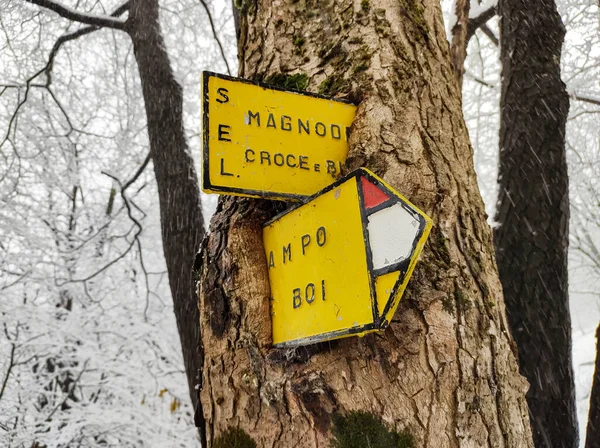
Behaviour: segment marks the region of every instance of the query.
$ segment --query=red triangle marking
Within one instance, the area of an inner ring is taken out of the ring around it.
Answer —
[[[364,177],[361,177],[361,182],[364,200],[366,210],[372,208],[390,199],[390,196],[388,195],[377,186],[368,180]]]

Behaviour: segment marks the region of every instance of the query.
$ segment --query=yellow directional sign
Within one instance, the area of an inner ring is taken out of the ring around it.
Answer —
[[[386,328],[393,316],[431,228],[431,220],[421,211],[367,169],[359,169],[321,191],[304,204],[289,209],[266,224],[263,233],[271,290],[271,309],[274,345],[282,347],[302,345],[354,335],[361,335]]]
[[[318,95],[288,91],[244,80],[203,71],[202,88],[203,154],[202,189],[206,192],[277,199],[298,200],[306,198],[333,182],[337,177],[348,152],[347,131],[355,116],[356,106],[346,102],[324,98]]]

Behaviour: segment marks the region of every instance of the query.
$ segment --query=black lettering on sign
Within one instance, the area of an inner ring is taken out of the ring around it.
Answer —
[[[309,170],[308,163],[308,156],[304,156],[303,155],[299,156],[299,167],[300,169]]]
[[[275,119],[272,113],[270,113],[268,119],[266,127],[273,127],[275,130],[276,128]]]
[[[332,175],[335,176],[336,174],[336,166],[334,161],[328,160],[326,161],[327,167],[327,173]]]
[[[246,162],[250,163],[255,161],[254,155],[255,157],[255,152],[251,149],[246,149],[245,154],[245,158]],[[250,154],[253,158],[251,160],[250,156]]]
[[[324,137],[326,134],[326,127],[323,123],[319,122],[317,122],[315,126],[315,130],[316,134],[322,137]]]
[[[271,154],[266,151],[260,151],[261,163],[262,165],[266,159],[267,164],[269,165],[271,164],[270,155]]]
[[[279,166],[283,166],[285,162],[285,160],[283,154],[279,153],[276,153],[273,157],[273,161],[275,165]]]
[[[229,135],[229,131],[232,127],[228,125],[219,124],[218,127],[218,140],[220,141],[224,141],[231,142],[231,139],[227,138]]]
[[[281,118],[281,129],[285,131],[290,131],[292,130],[291,121],[291,117],[283,115]]]
[[[252,119],[255,119],[256,121],[257,126],[261,127],[260,126],[260,114],[259,112],[253,113],[253,112],[249,110],[246,119],[246,124],[251,125],[252,125]]]
[[[335,162],[332,160],[328,160],[327,163],[327,174],[332,174],[330,175],[335,176],[337,172],[337,170],[335,167]]]
[[[334,139],[340,139],[341,137],[341,130],[339,126],[334,124],[332,124],[331,127],[331,137]]]
[[[306,302],[310,304],[314,301],[315,297],[315,285],[312,283],[310,283],[306,286],[305,291],[305,298]]]
[[[226,103],[229,101],[229,97],[227,96],[228,90],[225,88],[219,88],[218,87],[217,92],[222,98],[218,98],[215,100],[219,103]]]
[[[292,168],[296,167],[297,165],[295,162],[293,163],[290,162],[290,159],[295,160],[295,156],[292,154],[288,154],[286,157],[286,162],[289,167]]]
[[[309,119],[308,121],[307,119],[305,124],[301,119],[298,119],[298,130],[299,134],[301,134],[303,130],[308,135],[310,135],[310,130]]]
[[[322,283],[322,299],[324,302],[325,298],[325,281],[323,278]]]
[[[326,241],[326,231],[325,227],[322,226],[317,229],[316,236],[316,240],[319,247],[321,247],[325,245]]]
[[[273,251],[270,251],[269,258],[269,262],[268,269],[274,268],[275,266],[274,259],[274,255]]]
[[[233,176],[233,174],[225,172],[224,165],[224,160],[222,157],[220,160],[220,174],[224,176]]]
[[[300,288],[296,288],[294,289],[293,290],[293,308],[295,309],[300,307],[302,302],[301,293],[301,292]]]
[[[306,234],[301,237],[302,254],[304,255],[305,253],[305,249],[310,243],[311,239],[309,234]]]
[[[292,260],[291,245],[291,243],[290,242],[287,246],[283,246],[283,262],[285,265],[286,261],[286,255],[291,263]]]
[[[315,163],[314,166],[314,171],[316,172],[320,172],[320,165]]]

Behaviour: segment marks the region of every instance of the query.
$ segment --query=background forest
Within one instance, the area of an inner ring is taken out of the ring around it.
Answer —
[[[160,219],[156,185],[149,156],[147,126],[139,75],[130,38],[117,30],[107,28],[76,34],[83,27],[41,7],[19,0],[0,0],[0,316],[0,446],[28,447],[40,439],[49,446],[190,446],[197,440],[161,242]],[[595,352],[594,331],[600,319],[600,42],[600,11],[596,0],[556,0],[567,31],[561,59],[562,75],[571,99],[567,131],[571,210],[569,286],[579,421],[582,447]],[[230,1],[166,0],[160,2],[161,26],[173,70],[184,91],[184,127],[192,158],[199,161],[199,80],[202,69],[236,75],[236,42]],[[492,19],[471,37],[465,61],[463,107],[475,155],[479,183],[489,216],[494,217],[497,187],[500,75],[497,17]],[[119,1],[79,0],[68,4],[92,17],[118,12]],[[455,20],[452,0],[441,1],[449,37]],[[205,224],[216,207],[216,196],[201,195]],[[475,17],[495,3],[472,1],[470,16]],[[64,35],[73,36],[56,50],[56,42]]]

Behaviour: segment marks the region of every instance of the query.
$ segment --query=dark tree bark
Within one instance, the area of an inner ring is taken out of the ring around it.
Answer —
[[[600,325],[599,325],[596,332],[596,356],[595,367],[589,405],[588,420],[586,434],[586,441],[585,448],[600,448]]]
[[[199,338],[199,316],[195,291],[195,283],[192,273],[193,260],[204,232],[198,184],[192,158],[189,154],[184,132],[182,110],[182,89],[175,79],[172,71],[159,24],[158,0],[131,0],[129,17],[125,29],[131,37],[140,75],[147,117],[151,154],[158,188],[161,218],[162,239],[177,324],[181,342],[187,378],[193,405],[197,404],[197,392],[195,388],[199,366],[198,342]]]
[[[502,78],[499,174],[499,196],[496,220],[499,224],[494,234],[499,271],[504,291],[509,323],[518,348],[520,369],[531,384],[527,396],[536,447],[576,447],[578,438],[571,350],[571,323],[568,305],[567,257],[569,209],[567,168],[565,150],[565,125],[569,107],[568,96],[560,77],[560,59],[565,30],[553,0],[500,0],[498,7],[501,20],[501,47]]]

